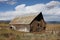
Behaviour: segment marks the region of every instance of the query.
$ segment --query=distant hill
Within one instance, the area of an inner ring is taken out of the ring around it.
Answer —
[[[47,21],[47,23],[56,24],[60,24],[60,21]]]
[[[0,24],[3,23],[7,23],[7,24],[11,21],[9,20],[0,20]]]

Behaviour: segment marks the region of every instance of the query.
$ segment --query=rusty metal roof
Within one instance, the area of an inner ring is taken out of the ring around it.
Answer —
[[[30,24],[34,19],[37,15],[36,13],[36,15],[32,15],[26,16],[22,16],[14,18],[10,23],[11,24]]]

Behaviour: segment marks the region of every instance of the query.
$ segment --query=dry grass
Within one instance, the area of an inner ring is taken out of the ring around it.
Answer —
[[[9,24],[5,23],[0,23],[0,28],[8,28],[9,26]]]
[[[60,36],[58,37],[56,33],[56,35],[48,33],[37,34],[33,33],[28,33],[20,32],[12,30],[6,29],[0,29],[0,40],[57,40],[57,39],[60,40],[59,38],[60,38]]]
[[[46,30],[50,30],[59,31],[60,29],[60,24],[47,24],[46,26]]]
[[[0,26],[8,26],[10,24],[1,23]]]
[[[0,40],[60,40],[60,32],[54,34],[54,33],[45,32],[43,33],[37,34],[39,33],[28,33],[20,32],[15,30],[5,29],[0,29]],[[46,26],[46,30],[50,30],[48,31],[54,30],[52,31],[60,30],[60,24],[47,24]]]

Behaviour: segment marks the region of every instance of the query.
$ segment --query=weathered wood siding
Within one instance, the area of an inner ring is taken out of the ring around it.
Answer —
[[[42,20],[39,21],[35,20],[34,20],[31,25],[30,31],[33,32],[42,32],[40,31],[45,30],[45,25],[46,25],[44,21]]]
[[[27,24],[14,24],[12,25],[16,27],[16,30],[24,32],[30,32],[30,26]]]

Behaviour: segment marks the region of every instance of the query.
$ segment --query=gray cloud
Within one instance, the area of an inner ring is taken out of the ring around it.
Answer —
[[[0,3],[4,3],[8,4],[13,5],[17,3],[15,0],[0,0]]]

